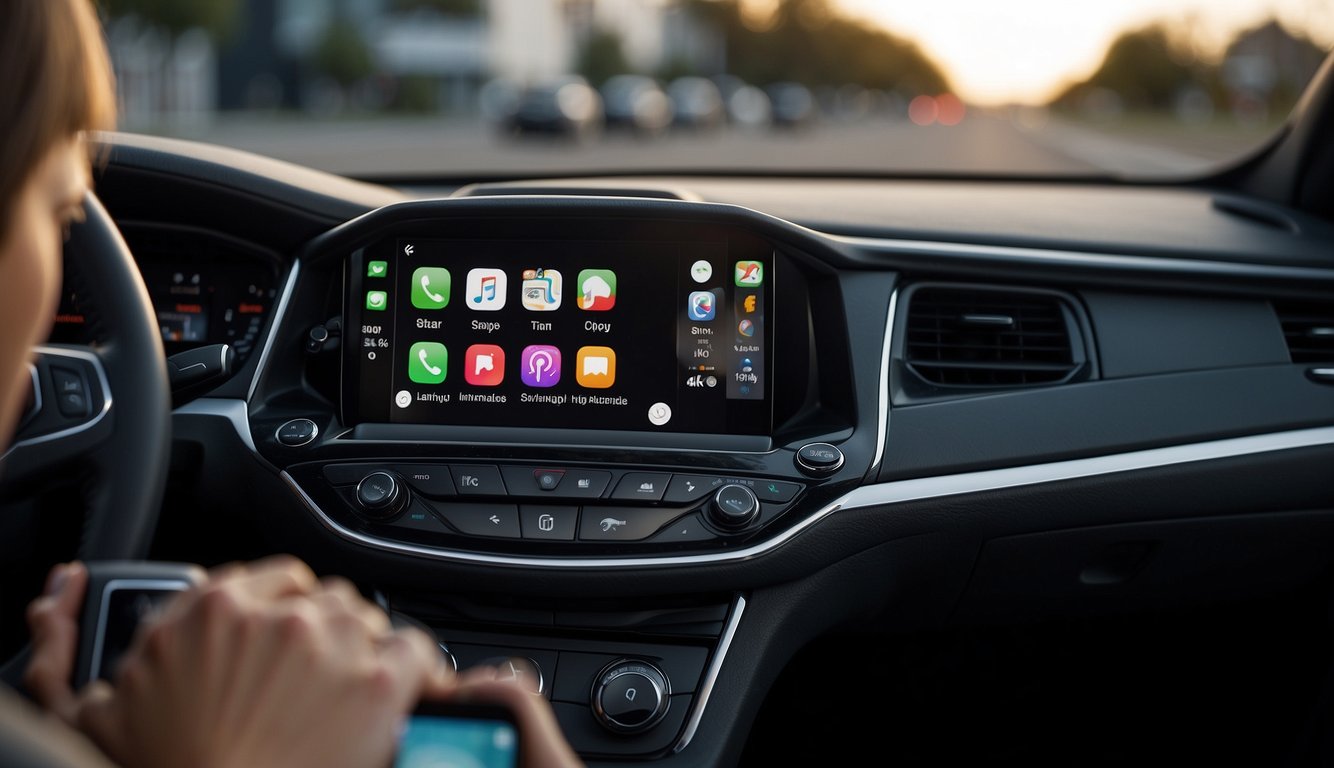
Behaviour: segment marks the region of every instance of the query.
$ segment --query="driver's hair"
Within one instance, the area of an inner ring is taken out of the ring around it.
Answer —
[[[4,243],[19,193],[39,164],[58,142],[70,139],[80,132],[112,129],[117,114],[114,81],[101,26],[90,0],[3,0],[4,17],[0,21],[0,139],[0,243]]]

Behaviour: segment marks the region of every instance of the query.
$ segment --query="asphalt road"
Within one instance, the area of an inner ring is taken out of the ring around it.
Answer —
[[[1175,142],[1150,142],[1053,122],[1025,126],[1001,114],[973,113],[959,125],[920,127],[906,121],[884,118],[847,122],[826,122],[798,131],[730,128],[710,133],[675,132],[651,140],[609,133],[583,141],[535,137],[508,138],[482,122],[423,118],[342,119],[318,124],[292,118],[225,117],[206,127],[168,132],[181,137],[222,144],[333,172],[358,176],[510,176],[618,171],[668,172],[754,170],[915,174],[1177,174],[1203,170],[1232,151],[1226,143],[1205,152],[1178,137]]]

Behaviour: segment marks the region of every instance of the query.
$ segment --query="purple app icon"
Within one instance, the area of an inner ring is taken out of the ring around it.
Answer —
[[[548,345],[532,345],[524,348],[520,362],[520,372],[523,383],[531,387],[545,388],[553,386],[559,382],[561,375],[561,353],[557,347]]]

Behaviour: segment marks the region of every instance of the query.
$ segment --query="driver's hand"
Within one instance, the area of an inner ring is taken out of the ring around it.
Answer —
[[[78,644],[79,617],[89,573],[82,564],[75,562],[55,566],[48,576],[44,593],[29,604],[27,613],[32,649],[24,679],[26,689],[40,704],[72,725],[77,714],[77,698],[70,687]]]
[[[46,676],[59,673],[61,652],[66,676],[73,657],[73,630],[78,576],[65,576],[65,589],[53,596],[61,608],[67,598],[75,608],[57,622],[36,606],[29,615],[45,623],[47,655],[36,651],[28,682],[40,699],[91,737],[112,759],[127,768],[167,766],[346,766],[350,768],[381,768],[391,761],[401,722],[426,688],[448,688],[449,674],[434,643],[417,628],[392,628],[385,614],[343,580],[318,580],[307,566],[288,556],[214,570],[205,582],[172,599],[139,633],[119,664],[113,686],[99,681],[65,701]]]

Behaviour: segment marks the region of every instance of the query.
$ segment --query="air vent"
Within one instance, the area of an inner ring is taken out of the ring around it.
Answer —
[[[1275,302],[1275,309],[1279,317],[1292,362],[1297,363],[1334,363],[1334,302]]]
[[[1072,338],[1073,314],[1060,294],[1038,291],[923,285],[909,293],[905,353],[907,366],[927,382],[942,387],[995,389],[1047,385],[1068,381],[1085,366],[1081,347]]]

